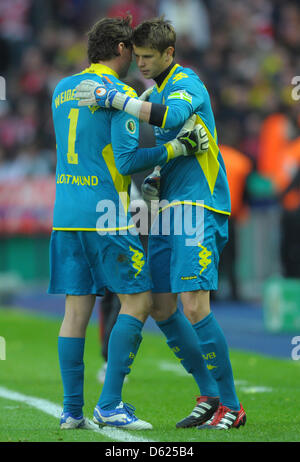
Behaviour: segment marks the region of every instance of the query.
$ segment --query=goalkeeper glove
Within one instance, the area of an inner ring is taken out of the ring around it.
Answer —
[[[152,86],[147,89],[140,95],[138,99],[141,101],[148,101],[149,97],[152,92],[154,88],[154,86]]]
[[[201,124],[194,125],[196,119],[196,115],[192,115],[185,123],[175,139],[166,144],[171,145],[173,149],[172,154],[172,158],[177,157],[182,155],[187,156],[199,154],[206,152],[208,149],[209,144],[209,140],[206,132],[204,128]]]
[[[115,87],[112,84],[104,83],[101,84],[97,81],[86,79],[88,80],[83,80],[80,84],[76,86],[75,91],[75,98],[79,99],[78,106],[92,106],[97,105],[103,108],[111,108],[111,103],[116,93],[119,93]]]
[[[112,84],[105,83],[101,84],[100,83],[89,79],[83,81],[78,85],[76,87],[75,98],[79,99],[78,106],[89,106],[97,105],[103,108],[110,108],[112,107],[116,109],[125,111],[137,117],[139,116],[140,109],[143,102],[136,98],[132,98],[124,93],[119,92]]]
[[[159,201],[160,189],[160,170],[156,167],[153,172],[145,178],[141,187],[142,195],[143,198],[147,205],[150,210],[151,207],[151,201]]]
[[[205,152],[208,150],[208,146],[209,140],[204,128],[200,123],[195,126],[196,116],[194,113],[185,123],[178,134],[176,139],[171,141],[169,144],[171,144],[175,153],[174,157],[182,155],[192,155]],[[151,201],[155,201],[159,200],[160,192],[160,181],[161,177],[160,172],[160,167],[155,167],[154,171],[150,175],[145,178],[141,188],[143,198],[149,209],[151,206]],[[193,146],[194,141],[196,146]]]

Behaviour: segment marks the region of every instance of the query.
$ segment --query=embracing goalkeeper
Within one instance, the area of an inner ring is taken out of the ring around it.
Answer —
[[[115,281],[117,272],[112,272],[111,265],[107,266],[106,283],[109,290],[114,282],[113,292],[120,294],[121,310],[110,338],[107,373],[103,389],[94,414],[94,421],[101,425],[122,426],[129,429],[148,429],[151,425],[137,418],[132,407],[124,404],[121,397],[124,374],[130,370],[127,352],[131,351],[129,358],[135,358],[141,339],[141,330],[148,314],[152,316],[166,337],[167,343],[188,373],[192,375],[199,388],[200,395],[192,412],[175,425],[179,428],[192,427],[214,429],[238,428],[246,423],[246,415],[236,393],[226,339],[210,307],[210,291],[218,288],[218,266],[220,255],[228,239],[228,218],[230,214],[230,196],[224,163],[219,149],[214,118],[207,90],[195,72],[176,63],[174,59],[176,34],[169,22],[159,17],[139,24],[131,37],[121,33],[123,25],[112,19],[98,21],[89,34],[90,67],[74,78],[76,106],[88,117],[85,134],[91,135],[99,122],[99,134],[104,127],[104,121],[111,121],[110,144],[104,144],[109,132],[103,132],[103,149],[100,156],[106,163],[115,190],[124,192],[125,176],[152,166],[155,171],[144,181],[142,192],[149,205],[153,199],[166,200],[167,204],[159,213],[158,220],[162,223],[166,215],[170,217],[169,233],[165,234],[159,224],[159,232],[150,233],[147,263],[137,242],[135,243],[140,264],[135,280],[125,284],[138,299],[118,290],[124,280]],[[138,99],[133,91],[119,80],[127,74],[131,58],[132,44],[136,62],[143,76],[156,82]],[[155,126],[156,148],[138,149],[131,144],[136,138],[139,119]],[[119,30],[117,47],[110,56],[98,53],[113,22]],[[176,212],[183,206],[189,208],[188,219],[196,225],[185,227],[186,216]],[[145,273],[148,265],[151,275],[151,303],[149,304],[149,287]],[[178,293],[181,297],[184,313],[177,309]],[[181,232],[178,232],[178,216],[182,217]],[[133,335],[137,340],[135,345],[130,344]],[[124,236],[115,236],[117,241]],[[82,125],[77,124],[82,133]]]

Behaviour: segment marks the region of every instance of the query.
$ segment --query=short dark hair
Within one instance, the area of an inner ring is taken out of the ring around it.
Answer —
[[[124,18],[103,18],[96,22],[88,33],[88,41],[87,50],[88,58],[90,63],[96,63],[100,61],[104,61],[109,60],[119,55],[117,48],[119,43],[123,42],[127,48],[132,46],[132,30],[131,26],[132,18],[130,15]]]
[[[176,37],[176,33],[174,28],[168,20],[165,20],[163,16],[144,21],[136,27],[133,31],[132,41],[135,46],[140,47],[151,48],[157,50],[161,53],[165,50],[170,46],[175,49]]]

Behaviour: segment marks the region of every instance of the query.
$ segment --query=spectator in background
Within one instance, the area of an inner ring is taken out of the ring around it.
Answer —
[[[31,5],[32,7],[32,0],[1,0],[0,5],[0,22],[1,26],[0,31],[0,39],[1,47],[6,58],[1,64],[2,69],[5,73],[9,68],[18,66],[22,53],[32,38],[32,29],[29,16]]]
[[[204,4],[201,0],[178,0],[175,2],[171,0],[161,0],[159,4],[158,13],[165,16],[174,26],[176,30],[177,40],[177,45],[176,52],[185,60],[197,62],[202,52],[206,50],[210,44],[210,26],[208,12]]]
[[[10,163],[7,157],[5,149],[0,145],[0,182],[4,180],[4,181],[8,179],[9,179]]]
[[[248,119],[254,111],[262,119],[273,112],[278,112],[282,103],[292,107],[289,99],[291,76],[297,75],[300,24],[299,9],[295,1],[282,2],[266,0],[239,1],[203,0],[182,0],[175,2],[168,0],[153,2],[149,0],[106,1],[86,0],[50,0],[44,0],[42,16],[38,0],[2,0],[0,7],[1,30],[0,35],[0,48],[3,58],[0,64],[9,72],[8,87],[8,99],[29,97],[36,100],[44,112],[39,118],[49,121],[50,93],[62,76],[82,67],[85,33],[92,18],[109,14],[114,15],[128,9],[133,13],[135,21],[165,13],[178,29],[178,40],[177,59],[198,71],[211,94],[217,125],[222,136],[230,128],[230,145],[250,156],[254,155],[255,134],[251,131],[251,146],[245,142],[249,127]],[[45,143],[53,142],[49,137],[49,130],[45,127]],[[21,57],[22,51],[21,69],[14,57],[16,53]],[[28,64],[35,66],[36,71],[31,74]],[[252,116],[250,130],[254,129]],[[219,139],[227,145],[227,140]],[[136,73],[133,65],[132,72]]]
[[[299,250],[300,216],[300,159],[299,112],[295,110],[288,115],[282,112],[274,114],[268,117],[263,121],[260,140],[260,153],[257,171],[263,177],[267,178],[272,182],[275,192],[281,205],[281,218],[280,222],[281,238],[280,246],[281,256],[281,263],[284,276],[289,277],[300,278],[300,254]]]
[[[277,21],[277,28],[275,28],[275,33],[278,40],[284,47],[287,51],[297,58],[297,54],[299,59],[300,35],[299,28],[300,16],[299,3],[296,1],[289,1],[285,3],[280,2],[276,1],[274,9],[274,15]]]
[[[282,267],[284,276],[290,278],[296,278],[300,279],[300,248],[299,244],[300,228],[300,146],[300,138],[297,142],[298,144],[292,164],[293,168],[290,181],[280,195],[283,207],[281,217],[281,221],[280,225],[281,233],[280,251]],[[292,152],[290,159],[292,162]]]
[[[157,0],[142,0],[144,1],[136,0],[118,0],[117,2],[112,4],[107,11],[107,17],[117,17],[119,16],[124,17],[130,12],[133,18],[132,25],[133,28],[137,26],[141,22],[145,19],[152,17],[156,15]]]
[[[246,181],[252,170],[253,165],[250,159],[241,152],[229,146],[222,145],[220,148],[225,164],[229,186],[231,199],[231,213],[228,224],[229,228],[229,239],[227,244],[224,249],[220,259],[220,272],[227,275],[230,290],[228,298],[232,300],[239,300],[241,295],[239,291],[237,274],[236,261],[237,248],[236,229],[238,222],[242,220],[247,208],[244,200],[246,188]]]
[[[9,159],[5,158],[4,150],[0,149],[0,181],[28,178],[38,178],[49,175],[54,173],[54,163],[53,152],[41,148],[37,139],[22,145],[17,149],[17,153],[14,159]]]

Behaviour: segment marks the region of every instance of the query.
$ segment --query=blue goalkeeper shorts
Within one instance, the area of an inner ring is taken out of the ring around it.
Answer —
[[[218,290],[218,266],[221,253],[228,240],[228,215],[213,212],[205,208],[193,205],[189,206],[176,205],[163,210],[153,224],[151,230],[148,243],[148,259],[153,285],[152,292],[157,293],[179,293],[198,290]]]
[[[124,294],[140,293],[151,290],[152,286],[149,269],[141,243],[137,235],[100,235],[96,232],[78,231],[52,231],[50,245],[50,281],[47,293],[54,294],[85,295],[91,294],[104,295],[105,287],[113,293]]]

